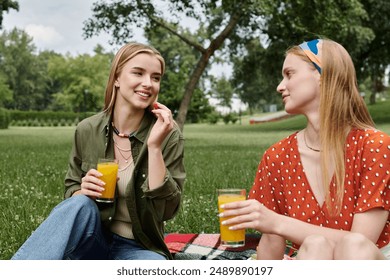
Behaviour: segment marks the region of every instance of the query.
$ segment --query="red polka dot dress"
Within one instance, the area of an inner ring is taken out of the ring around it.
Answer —
[[[328,212],[325,205],[319,206],[310,187],[301,162],[298,149],[297,132],[270,147],[264,154],[259,166],[252,189],[249,194],[249,198],[258,200],[268,208],[280,214],[295,218],[312,224],[342,230],[350,231],[355,213],[360,213],[376,207],[390,210],[390,137],[381,131],[375,130],[361,130],[355,129],[349,133],[346,143],[346,160],[345,193],[343,199],[343,205],[339,215],[332,217]],[[381,248],[390,242],[390,218],[389,218],[377,242],[377,246]],[[293,244],[294,248],[299,249],[298,244]]]

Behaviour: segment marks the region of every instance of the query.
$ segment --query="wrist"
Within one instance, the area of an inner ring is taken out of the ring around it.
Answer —
[[[287,222],[285,218],[286,218],[285,216],[280,214],[276,214],[276,216],[274,220],[275,221],[274,225],[273,234],[275,234],[281,236],[283,235],[285,225]]]
[[[151,153],[161,153],[161,148],[160,146],[148,145],[148,152]]]

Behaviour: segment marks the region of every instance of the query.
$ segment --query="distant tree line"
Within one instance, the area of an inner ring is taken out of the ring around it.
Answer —
[[[29,35],[23,31],[16,28],[10,31],[4,30],[0,36],[0,106],[10,110],[23,111],[41,111],[45,110],[62,112],[66,111],[79,113],[100,111],[103,106],[105,88],[113,55],[113,52],[107,52],[99,45],[95,47],[93,54],[82,54],[74,56],[68,54],[64,55],[49,51],[38,52]],[[182,87],[183,82],[188,74],[188,68],[184,65],[175,63],[175,57],[167,52],[167,72],[162,82],[159,100],[175,110],[180,102],[180,97],[177,93],[177,89]],[[189,115],[189,121],[196,122],[206,119],[209,113],[214,112],[214,108],[210,104],[200,88],[194,96],[194,100]],[[165,48],[170,49],[169,44]]]

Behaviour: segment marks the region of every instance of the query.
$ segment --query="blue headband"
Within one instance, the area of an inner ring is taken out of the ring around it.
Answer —
[[[304,42],[301,44],[299,46],[311,61],[319,72],[321,75],[322,66],[321,59],[319,55],[319,49],[318,45],[323,43],[321,42],[324,42],[320,39],[316,39],[306,42]]]

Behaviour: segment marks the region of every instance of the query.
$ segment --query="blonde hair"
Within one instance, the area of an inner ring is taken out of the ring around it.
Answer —
[[[161,67],[161,74],[163,75],[165,71],[165,61],[158,50],[157,51],[154,47],[139,43],[128,43],[120,48],[116,54],[112,62],[109,78],[107,82],[105,93],[105,100],[104,107],[103,111],[108,114],[112,113],[114,107],[117,94],[117,89],[115,85],[115,82],[123,69],[124,65],[131,59],[137,55],[143,53],[153,55],[160,61]]]
[[[349,132],[352,128],[361,129],[373,128],[375,125],[369,113],[366,105],[358,90],[356,74],[352,59],[343,46],[329,39],[323,39],[321,54],[322,68],[320,83],[320,105],[319,107],[321,155],[321,166],[324,190],[326,195],[325,201],[327,208],[332,215],[336,215],[340,213],[345,189],[345,161],[346,139]],[[309,63],[314,68],[313,64],[297,45],[287,51],[287,54],[291,53],[300,57]],[[334,167],[334,184],[335,188],[330,188],[330,183],[333,177],[329,175],[329,166]]]

